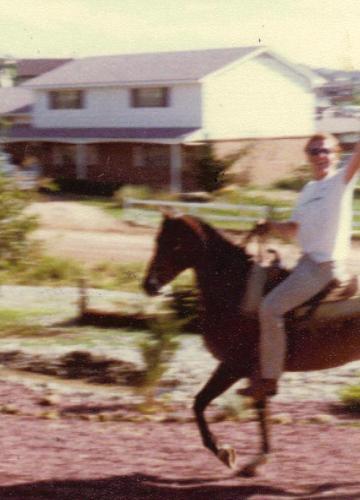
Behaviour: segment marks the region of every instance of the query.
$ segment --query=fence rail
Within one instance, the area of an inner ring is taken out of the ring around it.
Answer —
[[[182,212],[200,216],[206,220],[213,221],[235,223],[239,223],[239,230],[241,223],[253,224],[261,218],[281,218],[291,214],[292,206],[280,207],[274,207],[263,205],[239,204],[216,203],[200,202],[184,202],[160,200],[143,200],[132,198],[126,198],[124,201],[124,220],[131,222],[145,223],[147,224],[156,223],[160,220],[161,213],[159,209],[164,208],[172,208],[181,210]],[[354,234],[360,232],[360,210],[354,210],[352,228]]]

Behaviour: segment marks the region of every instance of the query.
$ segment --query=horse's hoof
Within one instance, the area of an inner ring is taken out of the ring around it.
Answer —
[[[244,466],[238,473],[239,476],[246,477],[253,477],[257,475],[257,468],[262,465],[264,465],[267,461],[267,456],[265,455],[259,455],[257,458],[250,463]]]
[[[217,453],[217,457],[228,467],[232,469],[235,469],[236,463],[236,451],[231,446],[227,445],[223,445],[218,449]]]
[[[253,464],[249,464],[245,466],[236,474],[241,477],[253,477],[257,475],[257,473],[256,466]]]

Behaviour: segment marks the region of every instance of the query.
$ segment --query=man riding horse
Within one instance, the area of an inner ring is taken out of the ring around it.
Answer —
[[[307,183],[300,194],[291,219],[284,222],[266,221],[257,223],[256,233],[261,235],[272,233],[285,237],[297,237],[303,255],[289,277],[263,298],[259,308],[260,331],[260,372],[254,377],[250,386],[238,393],[259,400],[277,393],[278,381],[283,371],[286,352],[286,337],[284,321],[284,315],[289,311],[304,303],[323,289],[334,280],[341,280],[344,275],[344,266],[349,252],[351,233],[352,194],[360,165],[360,142],[356,145],[353,155],[345,167],[337,169],[339,158],[339,143],[334,136],[327,134],[315,134],[308,142],[305,149],[311,167],[313,180]]]

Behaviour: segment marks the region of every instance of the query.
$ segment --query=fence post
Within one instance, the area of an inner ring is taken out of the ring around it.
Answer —
[[[84,278],[80,278],[78,283],[79,287],[79,298],[78,303],[80,315],[80,317],[83,317],[86,312],[88,308],[88,303],[87,286],[86,279]]]

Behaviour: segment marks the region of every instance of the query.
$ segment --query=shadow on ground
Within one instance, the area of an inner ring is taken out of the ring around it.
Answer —
[[[303,493],[263,484],[217,485],[201,479],[189,479],[185,480],[173,479],[162,479],[157,476],[135,475],[112,477],[107,479],[89,480],[83,480],[47,481],[0,487],[0,498],[13,500],[38,499],[72,500],[76,499],[89,500],[112,500],[147,499],[156,500],[160,499],[169,500],[192,499],[235,500],[250,499],[254,497],[264,499],[268,498],[305,499],[316,499],[324,498],[323,493],[325,493],[326,499],[353,500],[360,498],[360,483],[326,483],[314,486],[309,485]],[[347,494],[334,493],[341,488],[349,488],[353,490],[354,485],[359,487],[359,491]],[[238,479],[247,483],[251,480]],[[223,476],[214,480],[224,480]]]

